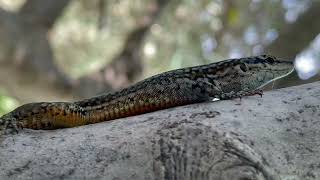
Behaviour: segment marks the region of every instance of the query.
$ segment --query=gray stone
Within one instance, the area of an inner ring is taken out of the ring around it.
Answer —
[[[248,179],[280,179],[289,180],[308,179],[313,180],[320,179],[320,82],[300,86],[266,92],[262,98],[255,96],[238,99],[195,104],[117,120],[74,128],[45,131],[25,130],[15,135],[7,135],[0,137],[0,179],[109,179],[113,180],[130,179],[213,179],[221,180]]]

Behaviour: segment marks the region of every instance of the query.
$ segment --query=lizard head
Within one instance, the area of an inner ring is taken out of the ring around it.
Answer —
[[[260,88],[271,82],[286,76],[292,72],[293,72],[294,68],[293,61],[291,61],[281,60],[275,57],[267,55],[263,55],[259,56],[256,56],[238,59],[238,63],[236,66],[238,69],[239,74],[244,78],[239,78],[241,79],[243,88],[254,89]]]

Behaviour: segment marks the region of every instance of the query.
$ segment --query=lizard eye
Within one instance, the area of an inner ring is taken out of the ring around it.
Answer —
[[[244,72],[246,72],[248,68],[247,68],[246,64],[242,63],[241,65],[240,63],[240,69]]]
[[[268,63],[272,64],[276,61],[271,57],[268,57],[266,60]]]

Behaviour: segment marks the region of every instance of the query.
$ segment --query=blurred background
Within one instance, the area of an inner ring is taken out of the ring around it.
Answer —
[[[38,0],[0,0],[0,115],[5,113],[24,103],[39,101],[71,101],[89,97],[123,88],[149,76],[173,69],[219,61],[224,59],[263,54],[268,54],[290,60],[296,60],[296,66],[300,71],[275,83],[274,88],[280,88],[315,81],[320,79],[317,73],[320,65],[319,61],[320,57],[320,0],[170,0]]]

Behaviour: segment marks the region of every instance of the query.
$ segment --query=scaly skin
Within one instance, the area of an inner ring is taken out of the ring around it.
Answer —
[[[174,70],[150,77],[132,86],[120,91],[76,102],[48,102],[32,103],[24,105],[7,114],[0,118],[0,124],[4,129],[17,131],[21,128],[42,129],[52,129],[73,127],[105,121],[136,115],[177,106],[203,102],[212,100],[213,98],[224,99],[230,99],[247,95],[262,94],[261,87],[274,80],[287,75],[293,71],[293,63],[290,61],[283,61],[271,56],[265,55],[235,59],[231,59],[206,65]]]

